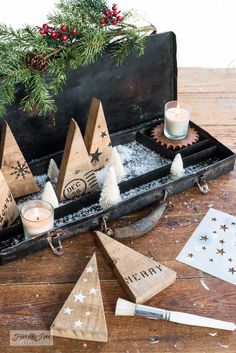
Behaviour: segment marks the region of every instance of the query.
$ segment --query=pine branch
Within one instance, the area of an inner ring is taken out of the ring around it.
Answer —
[[[111,56],[120,65],[126,56],[133,51],[138,56],[143,55],[145,38],[144,32],[155,30],[152,25],[143,28],[139,28],[126,22],[131,12],[122,14],[123,21],[112,24],[113,18],[105,17],[104,12],[107,8],[112,13],[107,0],[59,0],[54,13],[48,16],[50,27],[43,33],[39,34],[39,27],[26,26],[17,30],[0,23],[0,87],[1,91],[0,100],[0,116],[4,113],[6,106],[14,102],[14,93],[19,85],[23,85],[25,89],[25,95],[20,104],[21,108],[27,111],[38,109],[40,117],[56,110],[54,96],[61,90],[66,79],[67,70],[92,63],[108,51]],[[66,33],[61,30],[62,24],[67,27]],[[51,36],[53,31],[57,33],[56,37]],[[62,34],[66,34],[66,39],[62,40]],[[100,24],[102,17],[105,22]],[[72,35],[71,29],[75,31]]]

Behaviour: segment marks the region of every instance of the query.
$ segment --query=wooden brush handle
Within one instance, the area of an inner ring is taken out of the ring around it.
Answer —
[[[170,314],[170,321],[177,323],[185,324],[195,326],[210,327],[208,328],[222,329],[226,330],[233,331],[235,330],[236,326],[234,323],[209,318],[191,314],[179,312],[171,311]]]

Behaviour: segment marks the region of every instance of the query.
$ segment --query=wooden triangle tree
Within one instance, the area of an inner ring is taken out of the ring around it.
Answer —
[[[0,172],[0,229],[2,229],[11,225],[19,215],[19,211],[15,201],[11,192],[1,171]]]
[[[97,231],[96,233],[102,248],[106,256],[111,263],[118,278],[132,300],[137,303],[143,303],[170,285],[173,284],[176,278],[176,272],[132,249],[101,232]]]
[[[86,128],[84,138],[85,144],[88,152],[91,158],[91,162],[94,170],[98,170],[106,164],[108,163],[112,150],[112,146],[110,138],[102,105],[101,101],[97,98],[93,98],[90,106]]]
[[[93,170],[88,153],[85,146],[79,127],[73,118],[70,123],[63,155],[59,173],[58,181],[56,187],[56,193],[59,201],[67,199],[72,199],[80,196],[86,193],[94,191],[98,189],[98,185],[95,173]]]
[[[0,150],[0,167],[8,185],[14,198],[34,193],[40,191],[37,184],[23,155],[17,143],[9,126],[5,120],[2,128]]]
[[[72,291],[54,321],[51,327],[51,333],[53,336],[57,336],[77,339],[94,341],[107,342],[108,336],[106,323],[103,304],[99,278],[95,252],[86,267]]]

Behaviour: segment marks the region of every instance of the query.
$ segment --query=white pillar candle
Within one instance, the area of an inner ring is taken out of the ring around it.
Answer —
[[[33,237],[40,234],[45,233],[50,230],[54,227],[54,211],[52,206],[47,202],[39,200],[34,200],[36,201],[31,201],[22,206],[21,213],[21,217],[24,229],[25,235],[29,237]]]
[[[164,132],[165,136],[169,138],[169,139],[178,140],[185,138],[187,134],[191,109],[189,106],[183,104],[178,102],[179,101],[171,101],[166,104],[165,109],[164,128]]]

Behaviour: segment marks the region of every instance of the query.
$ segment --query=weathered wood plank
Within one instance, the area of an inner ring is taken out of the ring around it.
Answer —
[[[235,353],[236,333],[214,330],[207,328],[199,328],[162,321],[148,320],[144,318],[128,317],[114,317],[114,311],[116,300],[118,296],[126,298],[122,289],[116,281],[101,281],[101,287],[108,326],[109,340],[107,344],[72,340],[61,338],[54,338],[54,347],[37,347],[37,352],[49,353],[55,351],[76,353],[86,347],[86,352],[104,352],[109,353],[134,351],[145,352],[169,352],[180,351],[186,353],[207,351],[213,353],[222,351],[220,344],[227,346],[226,353]],[[9,327],[14,330],[21,329],[27,330],[38,329],[49,329],[51,323],[73,287],[73,284],[49,285],[45,284],[36,286],[32,285],[19,286],[16,291],[16,286],[0,286],[1,307],[0,311],[1,325],[0,336],[3,353],[14,352],[22,352],[23,348],[17,349],[9,346]],[[179,280],[175,284],[153,298],[149,303],[150,305],[197,314],[224,320],[231,320],[234,312],[235,318],[235,289],[233,285],[227,284],[215,278],[209,278],[207,282],[210,290],[206,292],[198,280]],[[217,336],[210,336],[209,333],[217,332]]]
[[[115,302],[118,296],[127,298],[96,243],[94,235],[91,231],[64,242],[65,253],[63,257],[57,257],[48,249],[0,267],[0,336],[3,353],[19,353],[35,351],[35,348],[21,347],[17,348],[9,346],[9,329],[48,329],[73,287],[95,249],[97,255],[100,279],[109,336],[108,344],[58,338],[54,338],[54,347],[36,347],[37,353],[77,353],[81,351],[105,353],[138,353],[151,352],[171,353],[175,352],[192,353],[218,353],[222,352],[235,353],[236,341],[236,332],[232,333],[219,330],[215,336],[209,336],[217,330],[179,325],[172,323],[136,318],[114,317]],[[232,214],[236,215],[236,170],[209,182],[210,193],[206,195],[201,194],[196,187],[169,198],[174,207],[168,210],[155,228],[148,235],[133,241],[126,241],[125,244],[147,256],[151,257],[177,272],[178,278],[174,284],[154,297],[148,304],[165,308],[193,313],[230,321],[236,320],[236,295],[235,286],[174,260],[210,206]],[[200,125],[225,144],[236,152],[235,126],[236,122],[236,70],[216,70],[184,68],[179,70],[179,97],[193,105],[193,121]],[[129,222],[136,219],[128,216],[118,222]],[[201,279],[207,284],[209,292],[202,286]],[[145,209],[134,216],[145,214]]]
[[[219,69],[197,68],[178,68],[178,92],[184,92],[188,93],[193,92],[203,93],[210,92],[220,92],[218,93],[227,92],[236,92],[236,70],[228,68],[224,69]]]
[[[191,120],[197,124],[201,126],[206,125],[222,125],[220,126],[236,125],[236,116],[235,112],[236,110],[236,106],[235,93],[193,93],[179,93],[179,99],[186,103],[190,104],[192,107],[192,111]]]
[[[236,152],[236,142],[235,133],[236,129],[235,125],[231,125],[225,126],[222,129],[222,125],[212,125],[202,124],[201,126],[213,136],[230,149],[234,152]]]

